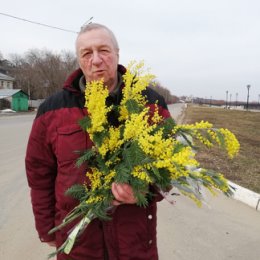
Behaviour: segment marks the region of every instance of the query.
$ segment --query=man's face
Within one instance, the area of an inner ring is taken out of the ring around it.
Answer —
[[[81,34],[78,38],[76,43],[76,47],[79,65],[83,72],[85,76],[87,81],[99,80],[103,79],[106,86],[112,91],[116,84],[117,80],[117,68],[119,56],[111,38],[110,33],[103,29],[94,29]]]

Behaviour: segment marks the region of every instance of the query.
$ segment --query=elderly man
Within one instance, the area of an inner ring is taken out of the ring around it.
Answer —
[[[77,201],[64,195],[65,191],[74,184],[88,182],[86,175],[87,165],[83,165],[79,168],[74,167],[77,157],[76,150],[84,150],[93,146],[89,136],[80,129],[78,121],[85,116],[87,112],[84,107],[84,94],[86,82],[103,79],[110,92],[110,101],[119,105],[123,86],[122,76],[126,71],[124,67],[118,64],[119,58],[119,49],[117,41],[111,30],[102,25],[93,23],[82,28],[76,40],[76,51],[80,68],[71,74],[66,81],[61,91],[48,98],[40,107],[34,121],[28,143],[26,158],[26,169],[28,181],[31,191],[31,198],[36,227],[41,241],[53,246],[59,247],[66,239],[75,222],[53,235],[48,235],[48,231],[60,223],[66,215],[77,205]],[[90,223],[77,242],[69,255],[59,254],[57,259],[92,260],[102,260],[106,259],[115,260],[125,260],[129,259],[152,260],[158,259],[156,240],[156,202],[161,198],[157,195],[147,208],[138,207],[131,187],[126,184],[119,184],[113,183],[112,192],[115,198],[114,205],[118,205],[110,221],[102,221],[95,219]],[[147,89],[144,93],[147,97],[149,107],[157,102],[160,114],[165,117],[169,117],[169,113],[163,98],[151,89]]]

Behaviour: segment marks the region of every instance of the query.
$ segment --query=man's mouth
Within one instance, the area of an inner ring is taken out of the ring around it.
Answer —
[[[95,74],[99,74],[104,72],[104,70],[98,70],[94,71]]]

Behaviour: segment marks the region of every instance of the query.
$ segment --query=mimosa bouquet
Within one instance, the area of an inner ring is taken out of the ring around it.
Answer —
[[[90,137],[93,143],[93,147],[85,151],[76,163],[79,167],[84,161],[88,163],[89,169],[86,174],[90,181],[91,185],[75,185],[68,190],[67,194],[79,200],[79,203],[60,225],[49,232],[52,233],[78,218],[82,219],[74,228],[62,246],[55,252],[51,256],[61,252],[69,254],[76,239],[91,221],[96,217],[106,221],[111,217],[108,213],[112,208],[113,195],[111,191],[112,182],[129,184],[133,189],[138,206],[144,207],[148,205],[151,196],[149,187],[153,186],[162,195],[173,186],[200,205],[203,198],[197,186],[203,186],[211,191],[218,189],[228,196],[233,193],[223,175],[209,170],[200,168],[199,162],[195,159],[195,152],[194,141],[198,140],[208,147],[217,145],[226,150],[231,159],[239,151],[239,144],[235,136],[228,129],[217,129],[207,122],[203,122],[187,125],[177,125],[172,118],[164,118],[160,115],[158,105],[152,113],[148,106],[146,98],[143,94],[145,89],[150,85],[154,78],[144,67],[143,63],[132,62],[123,76],[124,87],[122,91],[122,99],[119,105],[105,105],[109,94],[108,90],[101,80],[87,83],[85,95],[85,106],[89,114],[80,122],[82,128]],[[112,112],[118,116],[118,125],[111,125],[107,118]]]

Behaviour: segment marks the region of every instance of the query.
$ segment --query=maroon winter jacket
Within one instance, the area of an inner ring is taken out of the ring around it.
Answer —
[[[60,224],[63,219],[75,206],[78,202],[64,194],[67,189],[77,183],[87,182],[85,174],[88,166],[82,165],[79,169],[75,165],[75,160],[79,157],[75,151],[84,150],[91,147],[92,143],[87,134],[83,132],[79,126],[78,121],[86,115],[86,111],[84,107],[84,97],[79,88],[79,80],[83,74],[79,68],[68,78],[62,90],[48,98],[40,107],[34,121],[28,143],[26,158],[26,171],[29,185],[31,189],[31,197],[35,223],[40,239],[45,242],[56,240],[57,246],[61,246],[75,222],[52,235],[48,235],[48,231],[56,225]],[[75,244],[69,255],[62,254],[58,255],[57,260],[102,260],[106,259],[113,260],[154,260],[158,259],[156,240],[156,203],[154,199],[146,209],[135,205],[121,205],[116,208],[111,221],[101,221],[97,218],[91,222]],[[160,114],[165,117],[170,117],[165,100],[154,91],[148,88],[144,93],[147,97],[148,104],[153,112],[154,102],[158,102]],[[119,64],[118,70],[121,74],[125,73],[125,68]],[[114,98],[116,102],[120,102],[121,92]]]

